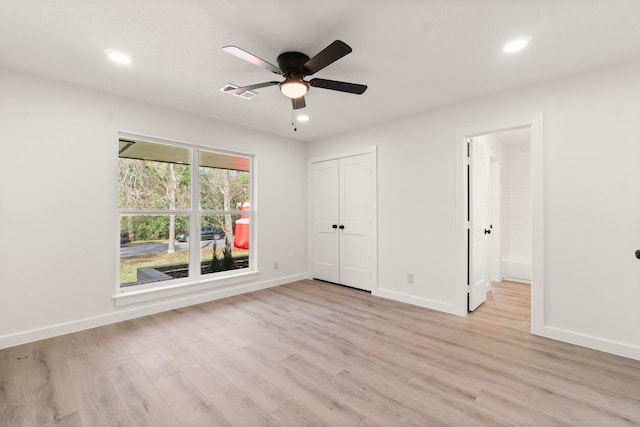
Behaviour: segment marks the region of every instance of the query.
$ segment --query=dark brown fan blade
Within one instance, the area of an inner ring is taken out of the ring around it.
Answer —
[[[306,104],[304,96],[303,96],[299,98],[293,98],[291,99],[293,108],[294,110],[301,109],[306,107]]]
[[[347,44],[339,40],[336,40],[320,52],[310,59],[304,64],[304,68],[306,71],[306,75],[312,75],[353,51]]]
[[[226,93],[234,94],[238,94],[260,88],[265,87],[271,86],[280,84],[276,81],[271,81],[269,82],[261,83],[248,86],[240,87],[234,89],[230,89],[223,91]]]
[[[248,62],[272,72],[276,74],[283,74],[282,70],[278,67],[268,62],[261,59],[250,53],[245,51],[242,49],[235,46],[225,46],[222,50]]]
[[[309,80],[310,86],[344,92],[355,94],[361,94],[365,92],[367,88],[367,85],[358,84],[331,80],[316,78]]]

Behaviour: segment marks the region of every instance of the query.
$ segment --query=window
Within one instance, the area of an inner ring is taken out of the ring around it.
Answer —
[[[250,156],[229,153],[178,143],[146,141],[121,137],[119,144],[119,184],[118,207],[120,218],[120,253],[119,286],[121,291],[157,288],[167,284],[196,283],[252,270],[249,226],[252,221],[251,196],[252,181]]]

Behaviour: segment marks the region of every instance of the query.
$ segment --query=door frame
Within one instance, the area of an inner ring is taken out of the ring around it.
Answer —
[[[468,269],[467,262],[468,252],[467,233],[468,223],[466,218],[468,206],[467,197],[468,190],[467,171],[467,151],[466,140],[473,137],[524,128],[530,128],[531,193],[532,225],[532,265],[531,288],[531,333],[543,336],[544,324],[544,246],[543,173],[543,114],[539,113],[534,115],[494,122],[475,125],[456,129],[455,135],[456,209],[456,258],[454,275],[456,286],[456,313],[463,316],[467,315],[467,279]]]
[[[378,226],[377,220],[378,214],[377,193],[377,146],[373,145],[342,152],[320,155],[308,159],[307,164],[307,189],[310,190],[312,185],[312,164],[319,162],[367,154],[371,155],[372,176],[371,185],[373,186],[371,194],[373,198],[372,203],[374,207],[372,215],[372,232],[371,241],[372,249],[371,260],[372,266],[371,290],[372,295],[378,288]],[[311,191],[307,191],[307,275],[308,279],[312,279],[312,211],[312,207],[313,201]]]

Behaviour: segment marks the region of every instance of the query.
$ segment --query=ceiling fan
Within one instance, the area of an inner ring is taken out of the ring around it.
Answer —
[[[278,66],[271,64],[244,50],[235,46],[226,46],[222,49],[228,53],[278,75],[284,76],[285,80],[281,82],[277,81],[271,81],[242,87],[225,89],[225,93],[237,94],[265,87],[279,85],[281,92],[292,100],[292,105],[294,110],[307,107],[304,96],[308,91],[310,86],[320,88],[361,95],[368,89],[366,85],[316,78],[307,81],[303,78],[314,74],[341,58],[352,52],[352,48],[340,40],[336,40],[312,58],[300,52],[285,52],[280,54],[277,59]]]

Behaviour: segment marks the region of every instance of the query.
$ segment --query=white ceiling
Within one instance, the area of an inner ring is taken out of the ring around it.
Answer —
[[[298,140],[313,140],[417,112],[640,57],[640,0],[325,0],[319,1],[277,0],[0,0],[0,64],[98,89],[175,108]],[[227,82],[242,86],[272,80],[277,76],[221,51],[224,45],[236,45],[274,64],[283,51],[299,51],[312,56],[337,38],[352,46],[353,52],[313,76],[366,84],[370,87],[362,96],[312,88],[306,99],[310,122],[298,125],[298,131],[293,133],[291,103],[275,86],[256,90],[261,94],[248,101],[218,91]],[[531,35],[532,41],[525,51],[509,56],[502,53],[502,44],[518,35]],[[103,51],[108,48],[124,50],[134,61],[128,68],[108,62]]]

